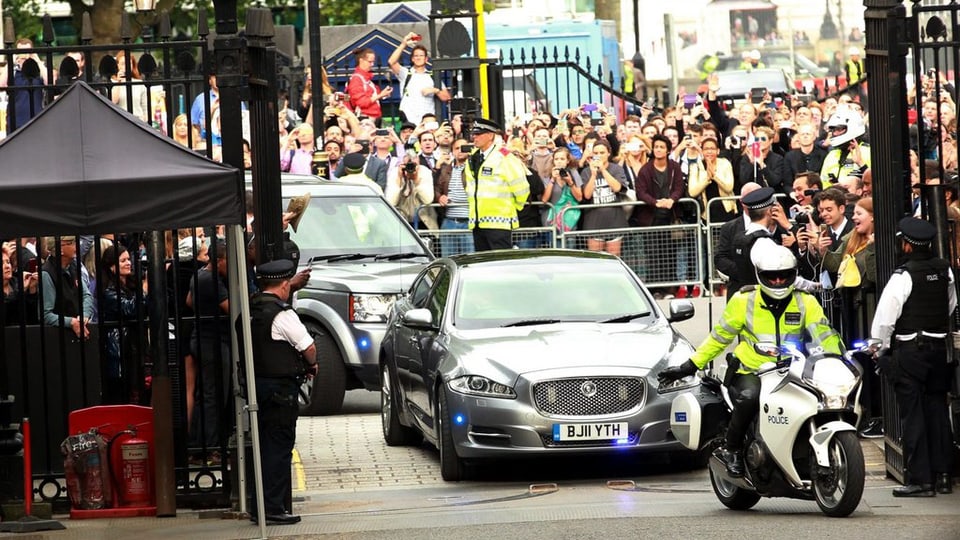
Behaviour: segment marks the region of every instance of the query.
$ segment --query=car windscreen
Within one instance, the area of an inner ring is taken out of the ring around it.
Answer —
[[[391,255],[399,253],[410,253],[423,254],[427,253],[410,228],[381,197],[316,197],[311,199],[308,207],[302,217],[295,232],[290,227],[291,238],[300,248],[302,262],[314,257],[357,253],[380,255]]]
[[[454,325],[462,330],[557,321],[564,322],[584,321],[599,322],[626,316],[649,317],[655,315],[641,287],[628,270],[616,261],[578,261],[568,264],[548,265],[514,261],[508,266],[469,266],[462,269],[454,312]]]

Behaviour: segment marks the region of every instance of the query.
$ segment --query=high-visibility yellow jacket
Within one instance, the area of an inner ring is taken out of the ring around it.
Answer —
[[[862,59],[857,61],[850,59],[845,62],[845,72],[847,79],[847,85],[849,86],[854,84],[862,78],[864,73],[864,64]]]
[[[820,347],[825,352],[840,354],[840,337],[830,326],[819,303],[813,295],[799,291],[793,291],[788,306],[777,320],[770,311],[764,308],[765,301],[762,297],[759,287],[745,287],[729,300],[718,323],[690,359],[700,370],[711,360],[723,351],[739,336],[741,342],[734,348],[734,353],[741,363],[738,373],[753,373],[763,364],[771,361],[770,357],[761,355],[754,350],[754,344],[761,342],[802,345],[809,351],[814,347]]]
[[[519,223],[517,212],[523,208],[529,194],[529,185],[526,178],[527,169],[520,159],[500,145],[495,145],[484,160],[478,148],[471,156],[464,170],[465,187],[468,198],[469,228],[512,230],[518,227]]]
[[[847,159],[841,163],[840,158],[843,152],[843,148],[834,148],[829,151],[822,164],[820,173],[824,189],[831,186],[842,177],[860,169],[860,166],[851,160]],[[862,143],[858,143],[860,154],[866,166],[870,167],[872,163],[869,144]]]

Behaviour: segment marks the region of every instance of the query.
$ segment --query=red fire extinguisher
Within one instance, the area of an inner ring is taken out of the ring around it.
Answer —
[[[149,445],[148,441],[138,438],[135,430],[123,432],[131,436],[120,444],[120,456],[119,471],[113,470],[117,481],[119,504],[126,507],[149,506],[151,499],[151,482],[149,464]]]

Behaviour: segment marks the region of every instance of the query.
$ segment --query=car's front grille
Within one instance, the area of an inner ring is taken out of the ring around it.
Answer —
[[[576,378],[549,380],[536,383],[533,388],[535,404],[538,410],[547,415],[576,416],[595,416],[621,413],[639,407],[643,402],[645,387],[643,378],[625,377],[581,377]]]

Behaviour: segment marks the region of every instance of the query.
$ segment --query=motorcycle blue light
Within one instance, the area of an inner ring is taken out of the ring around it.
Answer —
[[[861,341],[856,341],[852,343],[852,348],[857,349],[861,348],[865,345],[865,341],[859,340]]]
[[[461,414],[455,414],[453,417],[454,424],[457,425],[461,425],[465,424],[466,420],[465,415]]]
[[[369,348],[370,346],[370,342],[368,338],[364,337],[359,339],[357,343],[360,350],[365,350]]]

